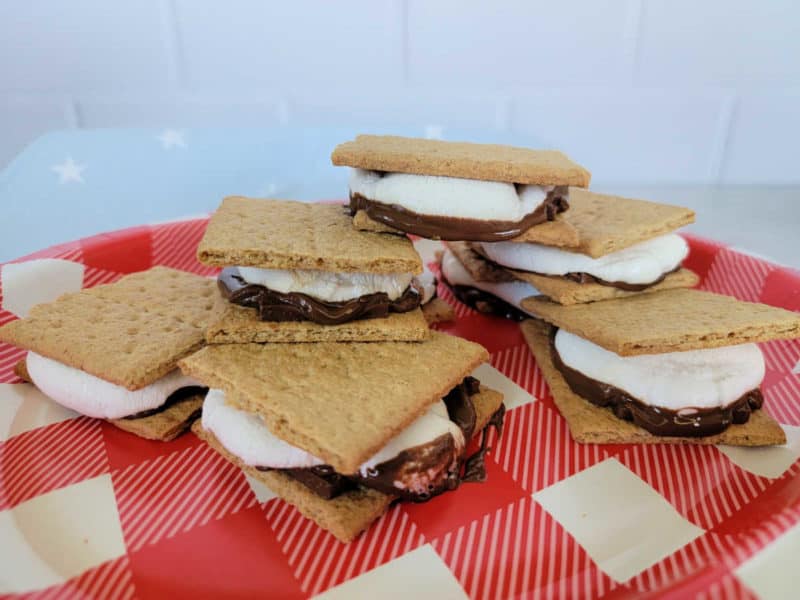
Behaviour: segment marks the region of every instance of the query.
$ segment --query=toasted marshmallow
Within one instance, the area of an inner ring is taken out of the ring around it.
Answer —
[[[469,286],[485,291],[503,300],[527,314],[532,314],[521,307],[521,300],[541,293],[532,285],[526,282],[520,281],[503,282],[499,283],[476,281],[450,250],[446,249],[442,257],[441,267],[443,276],[449,284]]]
[[[324,464],[321,459],[276,437],[259,416],[233,407],[225,403],[224,391],[211,389],[203,405],[202,426],[213,433],[225,448],[248,465],[280,469],[313,467]],[[451,433],[459,447],[464,448],[464,439],[460,428],[448,418],[444,401],[440,401],[395,437],[382,449],[362,465],[358,471],[365,476],[370,469],[397,456],[403,450],[427,443],[446,433]]]
[[[586,273],[607,282],[622,282],[632,284],[646,284],[651,283],[677,268],[688,254],[688,243],[678,234],[667,234],[634,245],[598,258],[592,258],[583,254],[568,251],[553,247],[530,243],[501,242],[480,244],[484,253],[493,261],[506,267],[540,274],[560,276],[569,273]]]
[[[249,283],[261,285],[280,293],[301,293],[323,301],[335,302],[351,300],[369,294],[382,292],[387,294],[390,300],[397,300],[409,286],[414,276],[410,273],[381,274],[377,273],[347,273],[311,270],[290,270],[266,269],[241,266],[237,267],[242,278]]]
[[[369,200],[388,205],[398,205],[417,214],[446,217],[517,222],[533,212],[545,199],[551,188],[532,185],[515,185],[510,183],[465,179],[459,178],[398,173],[382,173],[352,168],[349,185],[351,193],[360,195]]]
[[[555,335],[555,348],[564,364],[590,378],[619,388],[643,403],[675,411],[692,408],[709,408],[726,407],[760,385],[766,372],[762,354],[757,344],[746,344],[716,348],[657,354],[622,357],[570,332],[560,329]]]
[[[79,413],[92,417],[106,419],[117,419],[160,407],[176,391],[184,387],[203,386],[198,381],[184,375],[177,369],[147,386],[133,391],[54,360],[29,352],[26,360],[27,370],[34,384],[45,394],[58,403]]]

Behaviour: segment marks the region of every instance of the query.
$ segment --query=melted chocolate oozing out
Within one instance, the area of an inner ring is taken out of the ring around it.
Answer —
[[[364,295],[358,298],[345,301],[333,302],[323,301],[301,293],[292,292],[286,293],[277,292],[262,285],[251,284],[244,280],[236,267],[229,267],[222,270],[218,279],[218,286],[224,297],[232,303],[257,310],[259,317],[262,321],[310,321],[325,325],[333,325],[356,320],[387,317],[390,312],[402,313],[410,311],[420,306],[421,294],[413,282],[397,300],[390,300],[387,294],[382,292]]]
[[[568,186],[557,186],[548,192],[544,200],[535,210],[518,221],[484,220],[419,214],[395,204],[384,204],[367,198],[357,193],[350,193],[350,211],[352,215],[363,209],[370,218],[398,230],[431,239],[438,239],[451,241],[462,240],[493,242],[510,239],[519,235],[534,225],[554,220],[556,215],[568,209]]]
[[[128,420],[143,418],[155,415],[164,411],[171,407],[192,397],[199,394],[207,394],[208,388],[200,386],[188,386],[179,389],[172,393],[161,406],[123,417],[122,418]],[[197,417],[191,416],[192,420]]]
[[[326,465],[304,469],[281,469],[280,471],[303,484],[314,493],[326,499],[334,498],[361,485],[416,502],[424,502],[441,493],[457,488],[462,481],[482,481],[486,480],[484,458],[487,451],[486,438],[488,427],[496,427],[501,432],[505,408],[502,404],[484,428],[480,450],[466,459],[456,453],[455,443],[451,435],[445,434],[425,444],[402,451],[394,458],[379,465],[365,477],[360,475],[344,476],[334,471],[332,467]],[[472,377],[467,377],[445,397],[448,414],[465,434],[465,439],[469,440],[474,430],[477,416],[471,397],[480,391],[480,382]],[[404,475],[420,472],[428,466],[433,468],[446,465],[439,476],[426,492],[419,494],[394,487],[394,481],[402,480]],[[256,467],[260,470],[269,471],[267,467]]]
[[[618,418],[629,421],[655,435],[681,437],[701,437],[718,434],[725,430],[732,424],[741,424],[748,421],[753,410],[759,409],[763,404],[763,397],[759,388],[753,389],[731,404],[725,407],[685,409],[680,412],[646,404],[631,396],[626,392],[613,386],[588,377],[564,364],[555,348],[554,333],[550,340],[550,349],[553,362],[573,392],[597,406],[610,408]]]
[[[471,286],[461,285],[451,285],[442,274],[441,281],[450,289],[455,297],[461,302],[481,313],[493,315],[516,321],[521,321],[531,317],[511,304],[492,294]]]

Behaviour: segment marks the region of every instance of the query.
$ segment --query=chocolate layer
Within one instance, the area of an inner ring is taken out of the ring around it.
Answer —
[[[728,406],[712,408],[687,408],[677,411],[649,405],[633,397],[623,390],[589,377],[563,363],[555,346],[554,333],[550,341],[550,348],[553,362],[573,392],[597,406],[610,408],[618,418],[630,421],[654,435],[676,437],[701,437],[718,434],[726,429],[732,424],[742,424],[748,421],[753,410],[759,409],[763,404],[763,397],[759,388],[751,390]]]
[[[284,469],[280,470],[303,484],[319,496],[330,499],[359,485],[371,488],[415,502],[424,502],[441,493],[457,488],[462,481],[485,481],[484,457],[488,449],[486,445],[486,433],[489,427],[495,427],[501,432],[504,412],[503,405],[493,414],[483,431],[480,450],[466,459],[450,434],[444,434],[427,443],[403,450],[395,457],[376,466],[365,476],[358,474],[347,476],[337,473],[328,465],[303,469]],[[468,377],[445,397],[449,416],[463,430],[467,443],[474,432],[477,416],[471,397],[480,392],[480,383],[476,378]],[[421,492],[411,492],[412,482],[418,482],[421,476],[428,480],[427,489]],[[256,467],[260,470],[271,470],[265,467]],[[395,482],[401,482],[401,487],[396,487]]]
[[[477,311],[485,314],[489,314],[502,317],[510,320],[521,321],[530,317],[520,309],[500,298],[490,293],[471,286],[450,284],[442,274],[442,281],[451,290],[453,294],[458,300]]]
[[[196,386],[187,386],[177,390],[170,395],[163,404],[158,407],[129,415],[121,418],[128,420],[149,417],[162,412],[179,403],[187,400],[199,394],[204,394],[208,392],[208,387]]]
[[[320,300],[305,294],[293,292],[285,293],[277,292],[262,285],[249,283],[243,279],[236,267],[227,267],[221,272],[218,279],[218,285],[221,292],[226,299],[235,304],[256,309],[261,321],[310,321],[325,325],[333,325],[363,319],[387,317],[390,312],[401,313],[411,311],[420,305],[421,293],[413,283],[397,300],[390,300],[387,294],[382,292],[369,294],[347,301],[331,302]]]
[[[543,201],[534,211],[523,217],[520,221],[484,220],[419,214],[395,204],[385,204],[365,197],[357,193],[350,193],[350,207],[351,215],[363,209],[370,218],[400,231],[417,235],[425,238],[452,241],[466,240],[475,241],[494,242],[514,238],[530,228],[541,223],[554,220],[556,215],[568,209],[568,186],[556,186],[553,190],[549,191]]]

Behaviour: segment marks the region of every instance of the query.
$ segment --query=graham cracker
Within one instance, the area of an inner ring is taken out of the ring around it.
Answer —
[[[711,348],[738,344],[800,337],[800,314],[763,304],[739,301],[731,297],[690,289],[673,289],[651,294],[639,294],[629,297],[588,304],[564,306],[536,297],[524,299],[521,303],[524,309],[545,320],[622,356]]]
[[[240,468],[246,473],[264,484],[285,501],[294,506],[304,515],[332,534],[341,542],[347,543],[353,540],[383,514],[396,497],[361,486],[330,500],[320,497],[298,481],[278,471],[262,471],[247,465],[223,446],[212,432],[204,429],[200,420],[191,427],[194,433],[230,462]],[[473,397],[477,414],[476,432],[481,430],[502,402],[502,394],[482,386],[479,394]]]
[[[27,318],[13,321],[0,328],[0,340],[32,351],[110,382],[135,390],[147,386],[176,368],[177,360],[201,348],[204,342],[204,333],[212,313],[216,284],[213,280],[165,267],[155,267],[150,270],[126,276],[117,282],[63,295],[53,302],[34,306]]]
[[[437,332],[431,332],[430,339],[421,342],[323,343],[309,344],[214,344],[181,361],[181,370],[210,387],[224,389],[228,402],[242,409],[261,415],[269,428],[276,436],[317,456],[341,473],[352,473],[390,439],[407,426],[490,356],[479,344]]]
[[[200,416],[205,394],[197,394],[180,401],[160,412],[151,416],[134,419],[108,419],[108,422],[123,430],[147,439],[158,441],[170,441],[178,437],[189,428],[194,421]],[[15,374],[27,383],[34,384],[27,370],[26,359],[21,359],[14,367]]]
[[[218,295],[216,317],[206,330],[206,340],[208,344],[246,343],[352,342],[401,341],[421,341],[429,337],[429,328],[423,313],[419,308],[403,313],[391,313],[385,318],[362,319],[335,325],[324,325],[308,321],[296,321],[274,322],[259,320],[256,309],[235,305]]]
[[[668,274],[661,282],[639,291],[628,291],[594,282],[580,283],[561,276],[550,276],[511,269],[506,270],[516,278],[531,284],[544,296],[555,302],[564,305],[571,305],[594,302],[627,297],[678,288],[691,288],[699,283],[699,277],[693,272],[682,267],[677,271]]]
[[[776,421],[763,409],[755,410],[746,423],[732,425],[720,434],[703,437],[677,437],[657,436],[630,422],[616,417],[610,409],[596,406],[573,392],[552,361],[549,338],[552,326],[534,319],[524,321],[521,325],[522,332],[549,386],[556,406],[567,422],[573,439],[580,443],[612,444],[627,443],[650,444],[689,444],[702,445],[725,444],[735,446],[763,446],[786,444],[785,433]]]
[[[422,306],[422,313],[428,325],[443,322],[452,322],[456,319],[455,311],[452,306],[440,298],[435,297]]]
[[[215,266],[250,266],[274,269],[304,269],[340,272],[402,273],[422,273],[424,265],[409,239],[400,236],[359,232],[354,230],[348,210],[341,205],[309,203],[281,200],[265,200],[240,197],[227,197],[211,218],[207,229],[198,247],[197,258],[203,264]]]
[[[175,403],[164,410],[150,416],[133,419],[109,419],[108,422],[123,430],[143,438],[158,441],[172,441],[189,429],[193,423],[200,417],[205,394],[197,394]]]
[[[590,172],[572,161],[563,153],[553,150],[538,150],[502,145],[459,142],[392,136],[359,135],[355,140],[341,144],[334,149],[331,158],[334,165],[379,171],[441,176],[525,184],[546,185],[569,185],[588,187],[590,180]]]
[[[561,245],[568,246],[576,246],[579,242],[579,238],[577,230],[566,220],[562,216],[570,211],[568,210],[564,213],[560,213],[554,220],[535,225],[524,232],[519,236],[507,241],[527,241],[528,232],[541,228],[546,228],[548,236],[558,240]],[[353,218],[353,227],[359,230],[375,232],[391,233],[405,235],[405,232],[386,225],[378,221],[372,220],[364,210],[358,210]]]
[[[510,242],[531,242],[566,248],[597,258],[658,236],[666,234],[695,221],[695,212],[688,208],[643,200],[601,194],[578,188],[571,188],[569,192],[569,210],[559,216],[573,228],[576,234],[575,241],[566,237],[562,229],[548,223],[532,228]]]

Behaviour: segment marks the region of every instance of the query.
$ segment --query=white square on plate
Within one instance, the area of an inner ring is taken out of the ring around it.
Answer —
[[[0,564],[2,568],[0,579],[0,593],[33,591],[63,582],[89,569],[121,556],[126,552],[110,475],[106,474],[33,498],[11,509],[0,512]]]
[[[434,598],[438,600],[463,599],[468,597],[452,573],[429,543],[418,548],[400,557],[339,585],[316,597],[321,600],[342,600],[354,598],[373,598],[405,600],[419,598]]]
[[[761,551],[740,565],[735,572],[738,577],[764,600],[792,598],[796,598],[798,583],[798,557],[800,557],[800,524],[796,524],[781,536],[769,544]]]
[[[40,303],[52,302],[64,293],[81,290],[85,265],[61,259],[45,258],[3,265],[0,274],[2,281],[2,308],[20,317],[26,317],[33,306]]]
[[[721,445],[717,446],[718,450],[725,454],[730,460],[740,467],[756,475],[769,478],[776,478],[781,476],[795,461],[800,455],[800,427],[785,425],[781,425],[785,432],[787,441],[786,445],[766,447],[742,447]]]
[[[615,459],[611,457],[534,494],[534,499],[540,504],[570,533],[602,570],[618,582],[624,582],[672,553],[702,534],[703,530],[685,519],[654,489]]]
[[[16,435],[42,427],[77,417],[78,413],[59,405],[43,394],[33,384],[0,384],[0,441],[4,441]]]
[[[252,476],[245,473],[245,477],[251,490],[256,497],[257,501],[262,504],[278,496],[263,483]]]
[[[504,403],[507,410],[535,401],[535,397],[526,391],[521,387],[494,367],[488,364],[482,364],[471,374],[481,382],[481,384],[498,391],[504,395]]]

